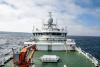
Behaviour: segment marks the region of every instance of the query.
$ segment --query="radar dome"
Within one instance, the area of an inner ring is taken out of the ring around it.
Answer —
[[[48,23],[50,25],[52,25],[53,21],[53,18],[49,18]]]

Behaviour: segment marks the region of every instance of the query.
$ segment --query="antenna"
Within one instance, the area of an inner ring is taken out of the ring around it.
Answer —
[[[48,20],[48,24],[49,26],[47,27],[51,27],[53,23],[52,13],[50,12],[49,11],[49,16],[50,18]]]
[[[35,28],[34,24],[33,23],[33,32]]]
[[[56,17],[56,29],[58,25],[58,21]]]
[[[52,17],[52,12],[49,12],[49,17]]]

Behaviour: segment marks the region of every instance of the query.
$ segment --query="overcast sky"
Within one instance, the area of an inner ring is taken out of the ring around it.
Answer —
[[[32,32],[32,28],[34,24],[38,29],[42,23],[47,21],[44,20],[46,20],[48,16],[48,12],[53,12],[54,20],[58,20],[57,21],[60,26],[67,26],[68,34],[71,35],[78,35],[95,36],[100,36],[100,0],[0,0],[0,31],[4,31],[19,32]]]

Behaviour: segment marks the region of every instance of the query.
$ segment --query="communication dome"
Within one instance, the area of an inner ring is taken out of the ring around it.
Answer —
[[[50,25],[52,25],[53,21],[53,18],[49,18],[48,23]]]

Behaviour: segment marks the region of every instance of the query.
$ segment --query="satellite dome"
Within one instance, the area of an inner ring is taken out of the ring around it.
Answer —
[[[53,21],[53,18],[49,18],[48,23],[50,25],[52,25]]]

